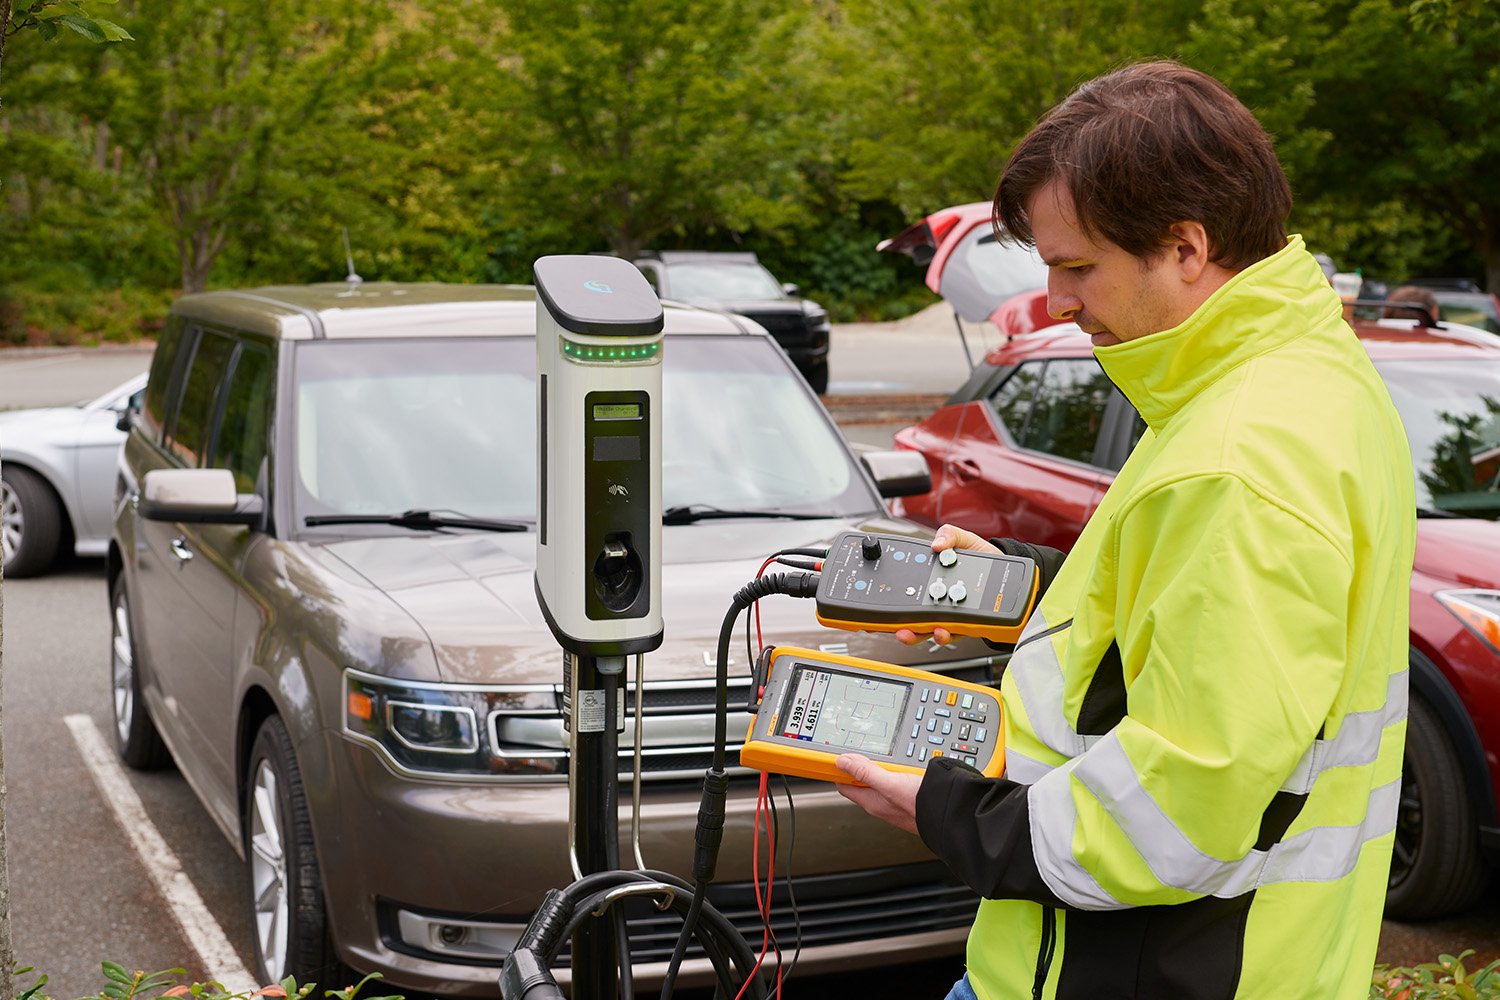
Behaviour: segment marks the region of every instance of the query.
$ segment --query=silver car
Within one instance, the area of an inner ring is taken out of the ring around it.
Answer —
[[[108,549],[117,461],[126,433],[118,426],[126,410],[139,407],[148,375],[143,372],[93,400],[66,407],[52,407],[0,412],[0,549],[5,577],[35,576],[49,571],[67,541],[77,555],[100,556]]]

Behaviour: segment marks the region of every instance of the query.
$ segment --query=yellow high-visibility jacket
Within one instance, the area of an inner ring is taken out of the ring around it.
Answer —
[[[1106,373],[1137,408],[1149,427],[1041,599],[1016,647],[1002,684],[1007,761],[1005,777],[991,780],[949,759],[929,768],[917,798],[921,837],[956,874],[985,897],[968,941],[967,971],[980,1000],[1023,998],[1364,998],[1368,992],[1381,918],[1398,803],[1407,700],[1409,586],[1415,539],[1414,481],[1407,438],[1384,384],[1341,314],[1341,302],[1295,235],[1285,249],[1239,273],[1179,327],[1095,351]]]

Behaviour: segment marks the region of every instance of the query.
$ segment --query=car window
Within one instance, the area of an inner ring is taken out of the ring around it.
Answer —
[[[169,429],[167,446],[186,466],[197,466],[201,462],[212,424],[217,393],[234,347],[234,340],[222,334],[205,331],[200,338],[189,368],[177,410]]]
[[[1472,517],[1500,519],[1500,361],[1405,360],[1377,363],[1403,422],[1411,447],[1418,507]]]
[[[1092,463],[1112,385],[1094,359],[1055,359],[1024,364],[998,388],[991,400],[996,412],[1019,447],[1083,463]]]
[[[758,264],[736,264],[684,262],[671,264],[668,275],[670,297],[681,299],[778,299],[784,297],[781,289],[771,274]]]
[[[153,354],[141,414],[144,429],[152,440],[159,440],[167,415],[168,392],[174,370],[178,367],[179,356],[188,346],[183,322],[180,318],[174,317],[169,320]]]
[[[270,351],[264,345],[246,341],[236,359],[229,381],[222,415],[212,451],[210,464],[214,467],[228,469],[234,474],[237,492],[254,492],[261,464],[267,452],[274,379],[274,368]]]
[[[997,239],[987,225],[975,229],[958,243],[942,269],[941,292],[962,319],[978,322],[986,319],[1004,302],[1020,292],[1046,287],[1048,278],[1046,266],[1034,248]]]
[[[294,361],[295,403],[291,431],[298,520],[310,514],[399,512],[414,508],[460,511],[471,516],[534,519],[537,499],[535,348],[532,338],[512,338],[403,341],[310,341],[297,345]],[[839,435],[777,346],[767,338],[672,335],[663,350],[663,507],[692,504],[849,516],[878,509],[878,503]]]
[[[1045,363],[1040,361],[1022,363],[990,396],[990,405],[1013,440],[1019,442],[1024,436],[1026,424]]]

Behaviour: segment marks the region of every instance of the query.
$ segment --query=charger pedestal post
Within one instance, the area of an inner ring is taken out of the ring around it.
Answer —
[[[661,495],[660,491],[662,307],[654,291],[635,266],[619,258],[591,255],[546,257],[536,260],[539,484],[536,590],[542,612],[563,651],[566,726],[569,733],[570,858],[575,878],[618,867],[618,736],[623,720],[625,658],[659,648],[663,637],[660,603]],[[573,997],[616,996],[618,910],[611,921],[587,921],[572,940]]]

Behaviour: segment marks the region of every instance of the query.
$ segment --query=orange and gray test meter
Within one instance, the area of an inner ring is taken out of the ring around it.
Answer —
[[[1039,579],[1036,564],[1030,559],[997,553],[951,548],[935,554],[927,541],[901,536],[846,531],[834,540],[825,559],[816,596],[816,617],[825,626],[857,631],[893,632],[902,627],[929,633],[939,626],[956,635],[974,636],[1002,643],[1016,643],[1038,597]]]
[[[839,754],[860,753],[888,770],[921,774],[932,760],[945,756],[956,758],[992,777],[1004,772],[1001,706],[995,689],[908,667],[792,647],[776,647],[770,653],[763,697],[739,755],[741,765],[759,770],[843,783],[853,780],[833,763]]]

